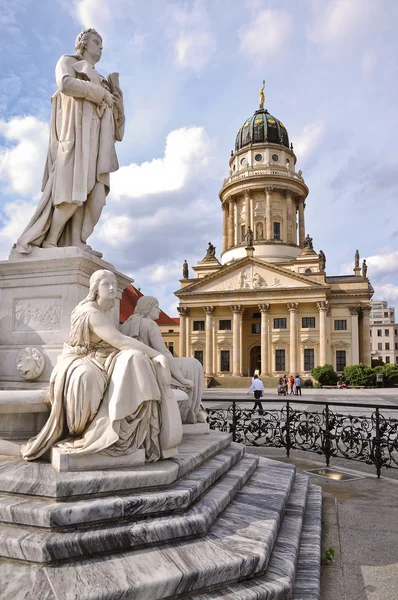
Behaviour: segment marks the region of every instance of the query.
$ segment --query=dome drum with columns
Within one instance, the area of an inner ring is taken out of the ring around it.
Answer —
[[[312,238],[305,232],[305,205],[309,191],[300,172],[295,170],[296,158],[285,125],[264,109],[260,95],[260,109],[239,128],[233,153],[229,161],[230,171],[219,193],[222,210],[222,248],[220,261],[213,255],[193,266],[194,278],[184,277],[176,294],[179,299],[180,327],[179,356],[194,356],[203,362],[207,379],[216,378],[220,384],[233,385],[228,377],[252,376],[257,370],[266,381],[285,373],[310,376],[313,366],[331,363],[340,373],[346,365],[362,362],[370,365],[369,301],[374,291],[365,273],[359,271],[356,258],[353,275],[326,276],[326,254],[314,250]]]

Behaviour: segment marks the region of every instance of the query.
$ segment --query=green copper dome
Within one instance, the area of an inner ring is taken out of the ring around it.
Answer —
[[[258,143],[271,143],[283,145],[289,148],[289,140],[287,131],[283,123],[269,113],[267,109],[261,108],[255,112],[253,116],[246,120],[242,127],[239,130],[236,138],[235,149],[237,151],[246,146]]]

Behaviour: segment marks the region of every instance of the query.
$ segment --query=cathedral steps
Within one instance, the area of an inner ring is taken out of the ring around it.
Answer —
[[[252,383],[252,377],[235,377],[229,375],[225,376],[214,376],[212,379],[212,384],[208,387],[229,388],[235,388],[244,389],[248,390]],[[265,388],[277,388],[279,381],[279,377],[266,377],[262,376],[261,379]]]
[[[0,514],[9,518],[0,529],[0,596],[1,600],[120,600],[150,600],[179,598],[212,599],[274,599],[317,600],[319,596],[319,567],[321,500],[319,489],[310,485],[308,477],[297,474],[292,465],[244,454],[244,447],[231,442],[230,436],[213,432],[209,435],[184,437],[180,456],[163,462],[173,464],[178,460],[182,476],[158,490],[151,489],[151,478],[148,474],[145,487],[141,470],[152,467],[159,478],[159,464],[133,469],[119,469],[119,477],[125,477],[130,486],[125,495],[107,488],[111,481],[119,482],[115,472],[90,472],[83,474],[93,482],[91,494],[80,500],[76,495],[56,502],[54,498],[39,497],[38,492],[49,490],[48,483],[55,479],[61,480],[67,475],[76,475],[79,488],[89,489],[87,481],[83,484],[81,473],[55,473],[49,464],[41,463],[42,489],[38,481],[35,495],[3,494]],[[135,491],[137,500],[133,512],[127,519],[120,516],[104,523],[100,506],[118,498],[130,503]],[[21,477],[25,464],[14,458],[14,471]],[[54,529],[43,526],[44,522],[63,523],[67,526]],[[0,487],[3,473],[10,468],[0,459]],[[85,523],[84,507],[91,503],[92,512]],[[99,481],[97,489],[102,490],[101,495],[96,494],[94,481],[108,478],[110,482]],[[133,488],[134,471],[141,488]],[[189,447],[192,443],[195,460],[190,460]],[[67,523],[65,507],[70,509],[71,521]],[[16,524],[17,519],[24,520],[24,524]],[[165,469],[165,480],[170,473]],[[217,437],[220,443],[215,451]],[[13,512],[16,518],[11,524]]]

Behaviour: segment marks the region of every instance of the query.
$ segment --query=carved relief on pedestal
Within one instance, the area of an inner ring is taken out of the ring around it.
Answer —
[[[21,299],[15,300],[14,307],[14,322],[13,331],[55,331],[61,329],[61,298],[54,298],[39,298]]]
[[[22,378],[28,380],[34,380],[40,377],[44,372],[46,364],[45,356],[40,349],[33,347],[27,347],[18,353],[16,361],[17,371]]]

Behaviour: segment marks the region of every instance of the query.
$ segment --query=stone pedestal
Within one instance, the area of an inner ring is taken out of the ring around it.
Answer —
[[[51,450],[51,463],[55,470],[59,472],[66,471],[88,471],[108,469],[116,469],[126,467],[130,467],[145,464],[145,449],[140,449],[133,453],[119,456],[110,456],[103,452],[99,452],[94,454],[83,455],[75,454],[70,454],[66,451],[56,447]]]
[[[119,305],[123,290],[132,280],[116,270],[112,265],[76,247],[66,247],[53,249],[36,248],[27,256],[12,252],[9,260],[0,262],[0,389],[30,389],[46,387],[52,370],[64,344],[69,339],[71,311],[88,294],[90,277],[94,271],[101,269],[112,270],[118,281],[117,297],[114,310],[115,323],[119,323]],[[33,348],[29,352],[24,352],[25,348]]]

